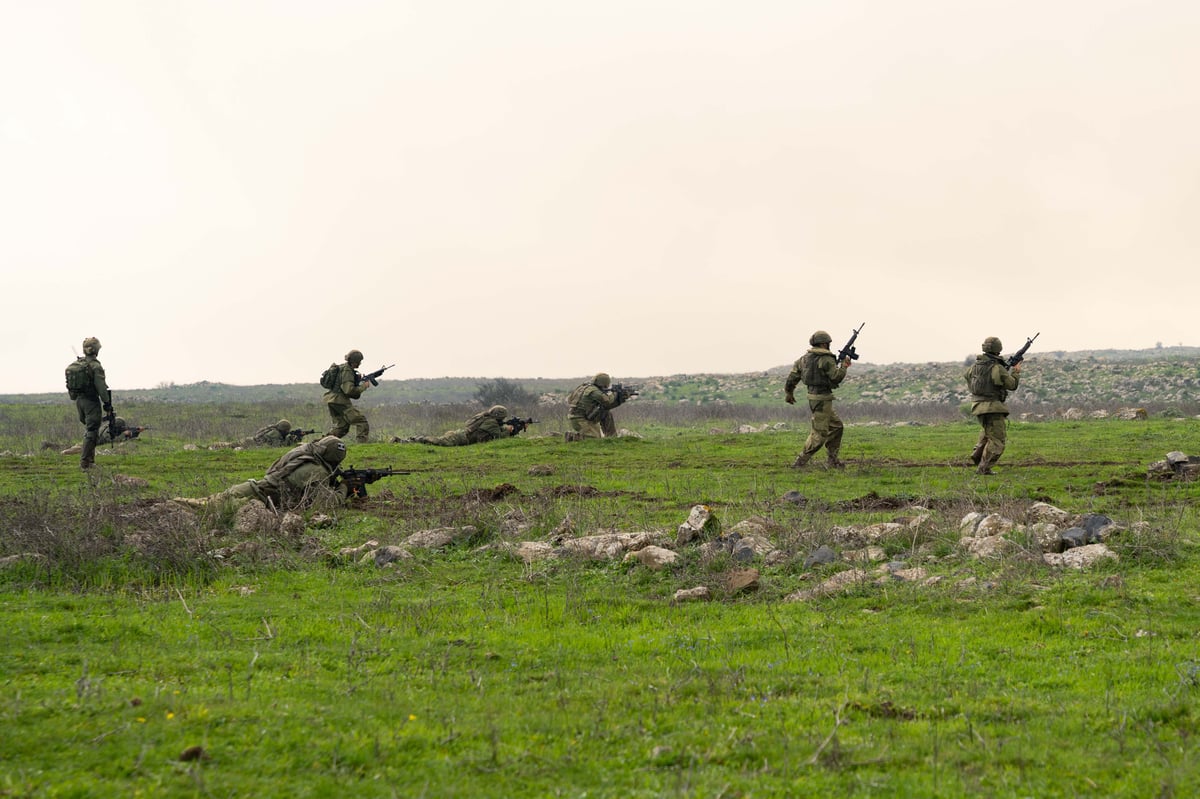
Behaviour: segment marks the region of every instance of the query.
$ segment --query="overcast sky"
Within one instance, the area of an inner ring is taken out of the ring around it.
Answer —
[[[351,347],[365,352],[367,369],[396,362],[388,377],[571,377],[605,370],[619,377],[761,370],[795,360],[815,328],[828,329],[838,346],[864,320],[858,351],[871,363],[960,360],[997,334],[1010,352],[1036,331],[1040,351],[1200,344],[1195,302],[1200,278],[1200,2],[918,0],[353,2],[229,0],[0,0],[0,256],[4,285],[0,394],[62,390],[64,366],[85,336],[98,336],[110,382],[117,390],[207,380],[238,384],[310,382]]]

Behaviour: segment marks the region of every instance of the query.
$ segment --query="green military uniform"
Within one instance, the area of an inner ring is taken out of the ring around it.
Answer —
[[[284,509],[306,507],[322,494],[343,499],[349,496],[348,486],[338,481],[334,471],[346,455],[345,444],[336,436],[327,436],[317,441],[301,445],[290,450],[273,463],[262,480],[251,480],[235,485],[221,493],[202,500],[181,500],[190,505],[202,505],[214,500],[234,500],[257,499],[270,507]]]
[[[85,434],[80,455],[80,467],[86,469],[94,465],[95,452],[100,436],[100,425],[105,413],[112,413],[112,404],[111,393],[107,385],[105,371],[97,357],[101,345],[97,338],[89,337],[82,344],[84,356],[77,359],[86,369],[88,377],[86,386],[80,389],[69,390],[69,397],[75,401],[79,421],[85,426]]]
[[[346,360],[339,368],[336,385],[325,393],[324,400],[327,405],[333,425],[325,434],[343,437],[348,434],[352,425],[356,431],[356,442],[366,443],[368,439],[369,424],[364,414],[352,405],[352,400],[360,398],[370,385],[368,381],[360,381],[357,370],[363,359],[363,354],[355,349],[346,355]]]
[[[983,344],[983,352],[976,357],[976,362],[963,374],[972,395],[972,413],[980,421],[981,433],[970,459],[977,467],[978,474],[993,474],[991,467],[998,461],[1006,446],[1006,430],[1009,411],[1005,403],[1008,393],[1019,386],[1019,375],[1009,371],[1005,362],[1000,356],[1002,345],[998,338],[988,337]]]
[[[833,390],[840,385],[846,374],[847,366],[846,362],[839,363],[829,348],[831,337],[823,331],[816,331],[810,339],[810,349],[795,362],[785,382],[786,399],[790,403],[794,402],[793,392],[802,381],[807,388],[807,396],[812,417],[811,429],[802,452],[793,463],[793,467],[803,467],[824,445],[830,466],[841,467],[842,463],[838,458],[845,426],[835,410]]]
[[[611,378],[606,373],[599,373],[590,381],[576,387],[568,396],[568,423],[576,438],[595,438],[612,437],[616,435],[616,427],[610,410],[623,403],[622,396],[606,391],[611,385]]]
[[[507,415],[507,408],[496,405],[471,417],[463,429],[453,430],[436,437],[416,437],[408,440],[412,442],[438,446],[464,446],[512,436],[512,428],[501,424]]]
[[[291,429],[291,423],[287,420],[279,420],[277,423],[263,427],[254,433],[252,437],[252,442],[259,445],[270,446],[281,446],[285,444],[287,436]]]

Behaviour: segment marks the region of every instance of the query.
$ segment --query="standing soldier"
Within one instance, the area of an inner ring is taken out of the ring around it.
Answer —
[[[96,337],[89,337],[82,341],[83,356],[78,358],[66,368],[66,385],[69,397],[75,401],[79,420],[85,427],[85,434],[80,455],[80,467],[87,470],[94,465],[95,451],[99,437],[100,423],[104,414],[113,415],[113,410],[111,394],[106,382],[105,372],[97,356],[102,345]]]
[[[805,384],[812,417],[811,429],[802,452],[792,464],[792,468],[803,468],[823,445],[826,449],[829,467],[843,468],[844,464],[838,458],[844,427],[833,406],[834,397],[833,392],[842,382],[852,361],[848,356],[839,363],[829,348],[832,340],[830,334],[818,329],[810,338],[811,347],[794,365],[785,382],[785,402],[795,405],[794,390],[801,381]]]
[[[369,381],[361,379],[357,371],[365,356],[358,350],[352,350],[346,354],[344,363],[340,365],[332,365],[326,374],[331,375],[327,381],[323,376],[322,384],[327,390],[324,396],[333,424],[326,434],[341,438],[348,434],[352,425],[356,430],[356,442],[365,444],[368,440],[369,424],[364,414],[352,405],[352,400],[359,398],[371,385]]]
[[[1008,393],[1018,387],[1022,363],[1018,362],[1010,370],[1000,354],[1003,348],[1000,339],[991,335],[983,341],[981,354],[976,357],[976,362],[963,374],[972,395],[972,414],[978,418],[982,429],[979,439],[970,457],[971,462],[977,466],[977,473],[983,475],[994,474],[991,467],[998,461],[1005,448],[1008,409],[1005,403]]]
[[[568,440],[609,437],[616,436],[615,422],[610,411],[624,402],[624,396],[620,393],[610,393],[611,379],[607,373],[598,373],[590,381],[576,387],[568,396],[568,423],[571,428],[567,435]]]

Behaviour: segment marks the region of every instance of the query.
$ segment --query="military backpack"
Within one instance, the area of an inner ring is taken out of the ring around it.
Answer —
[[[93,385],[93,377],[91,369],[85,357],[79,357],[65,368],[65,381],[70,399],[75,399],[89,390]]]
[[[1000,386],[996,385],[992,377],[993,369],[999,361],[989,360],[982,362],[977,362],[972,366],[967,379],[969,389],[973,395],[990,400],[1005,401],[1008,392]]]
[[[329,390],[335,389],[339,384],[340,364],[333,363],[322,373],[319,381],[322,388]]]

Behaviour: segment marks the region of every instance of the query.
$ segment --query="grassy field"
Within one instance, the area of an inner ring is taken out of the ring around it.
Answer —
[[[998,476],[981,479],[961,464],[978,432],[967,420],[925,425],[861,424],[847,429],[843,471],[788,469],[808,426],[800,412],[726,409],[688,420],[625,408],[618,422],[643,436],[564,445],[558,415],[543,419],[544,435],[457,449],[378,443],[351,446],[348,463],[413,471],[372,485],[372,496],[294,534],[238,534],[229,513],[160,514],[169,496],[200,496],[263,473],[279,450],[183,450],[184,443],[231,439],[262,417],[295,414],[297,425],[317,426],[293,406],[165,408],[148,402],[134,420],[169,431],[103,450],[91,475],[40,441],[73,442],[79,427],[60,407],[0,407],[0,482],[0,557],[20,556],[0,570],[0,796],[402,796],[406,797],[1189,796],[1200,790],[1199,483],[1147,478],[1147,466],[1172,450],[1200,453],[1200,420],[1014,422]],[[660,570],[621,561],[561,557],[527,563],[497,545],[612,532],[660,531],[667,541],[697,503],[707,504],[726,529],[745,519],[760,519],[782,557],[745,564],[683,544],[676,564]],[[1121,558],[1084,571],[1048,568],[1019,527],[1010,556],[976,561],[959,547],[959,521],[969,512],[1000,513],[1022,523],[1038,500],[1073,513],[1106,513],[1124,528],[1106,543]],[[846,562],[805,568],[805,557],[846,529],[919,513],[930,521],[880,540],[888,558],[941,581],[868,581],[808,602],[787,597],[850,568]],[[379,567],[335,554],[370,540],[396,545],[418,530],[474,527],[463,542]],[[438,432],[465,418],[460,408],[379,409],[372,423],[389,433]],[[727,577],[750,567],[760,572],[755,590],[726,590]],[[711,586],[713,602],[673,603],[677,590]],[[769,425],[762,433],[736,434],[740,423]]]

